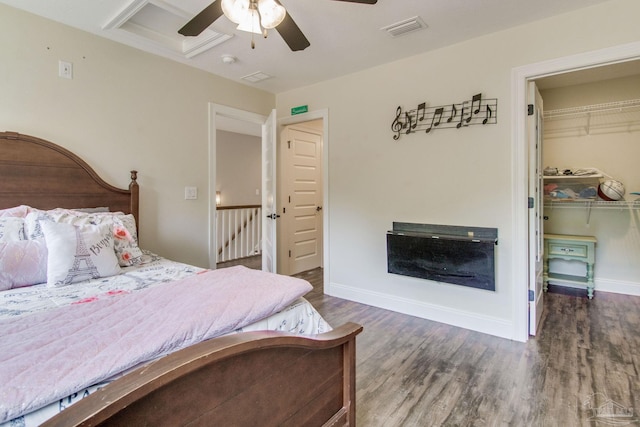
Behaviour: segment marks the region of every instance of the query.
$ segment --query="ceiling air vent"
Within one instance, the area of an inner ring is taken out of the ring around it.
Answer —
[[[427,27],[426,23],[419,16],[415,16],[382,28],[380,29],[386,32],[393,37],[397,37],[413,32],[423,29],[426,29]]]
[[[252,83],[256,83],[258,82],[273,77],[269,75],[260,71],[259,71],[242,77],[241,79]]]

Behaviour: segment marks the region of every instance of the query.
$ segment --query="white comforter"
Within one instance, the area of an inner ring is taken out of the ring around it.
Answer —
[[[101,280],[89,286],[94,289],[89,291],[80,284],[55,289],[47,288],[41,293],[26,289],[5,296],[0,305],[0,400],[0,423],[59,400],[61,405],[65,397],[143,363],[192,344],[242,328],[281,310],[310,290],[311,286],[303,280],[237,267],[212,271],[204,271],[173,262],[174,277],[191,276],[171,283],[159,283],[136,276],[140,272],[132,271],[118,277]],[[306,333],[317,333],[330,329],[322,320],[319,332],[317,327]],[[270,329],[291,329],[291,325],[271,325]],[[155,267],[147,266],[152,276]]]

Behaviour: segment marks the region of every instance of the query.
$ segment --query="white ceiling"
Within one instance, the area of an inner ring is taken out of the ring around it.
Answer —
[[[277,33],[271,30],[267,39],[256,37],[254,51],[250,46],[251,34],[235,30],[234,25],[223,16],[209,28],[217,33],[231,35],[230,39],[188,59],[181,49],[183,37],[176,33],[179,28],[209,4],[212,0],[0,0],[0,2],[124,44],[145,50],[272,93],[279,93],[446,46],[479,36],[606,1],[600,0],[379,0],[376,6],[329,0],[280,0],[312,44],[304,51],[292,52]],[[417,16],[423,19],[429,28],[393,38],[380,28]],[[273,77],[254,83],[248,83],[240,78],[257,72],[265,73]],[[122,17],[139,8],[150,12],[122,25]],[[222,55],[232,55],[238,59],[234,64],[222,63]]]

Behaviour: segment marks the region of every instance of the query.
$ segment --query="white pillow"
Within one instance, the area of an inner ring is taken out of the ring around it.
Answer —
[[[0,243],[0,291],[24,286],[28,286],[46,282],[47,278],[47,249],[44,241],[26,240]]]
[[[114,245],[113,230],[111,224],[77,226],[70,224],[39,221],[44,235],[48,252],[47,269],[47,285],[51,287],[61,286],[89,279],[110,276],[119,274],[121,270],[114,251]]]
[[[22,240],[26,240],[25,227],[25,222],[24,218],[18,217],[0,217],[0,242],[10,242]]]
[[[22,205],[14,207],[0,210],[0,217],[20,217],[24,218],[29,213],[32,208],[26,205]]]

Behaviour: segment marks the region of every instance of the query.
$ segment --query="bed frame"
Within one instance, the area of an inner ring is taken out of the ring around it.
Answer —
[[[363,330],[360,325],[348,323],[327,333],[311,337],[268,331],[240,333],[210,340],[173,353],[128,374],[81,400],[46,422],[41,426],[119,426],[142,425],[165,426],[277,426],[355,426],[355,337]],[[41,209],[107,207],[112,211],[132,212],[138,224],[139,190],[136,171],[131,171],[131,182],[127,190],[116,188],[103,181],[88,164],[71,152],[46,140],[13,132],[0,132],[0,210],[24,204]]]
[[[133,214],[137,223],[139,216],[139,187],[137,181],[137,171],[131,171],[131,182],[127,190],[116,188],[103,181],[89,165],[73,153],[53,143],[36,137],[13,132],[0,132],[0,210],[24,204],[40,209],[67,208],[84,208],[107,207],[114,212],[119,211],[129,214]]]
[[[358,324],[348,323],[330,332],[310,338],[274,332],[249,332],[213,339],[174,353],[129,374],[76,403],[42,425],[42,427],[97,426],[232,426],[236,427],[275,426],[355,426],[355,336],[363,329]]]

